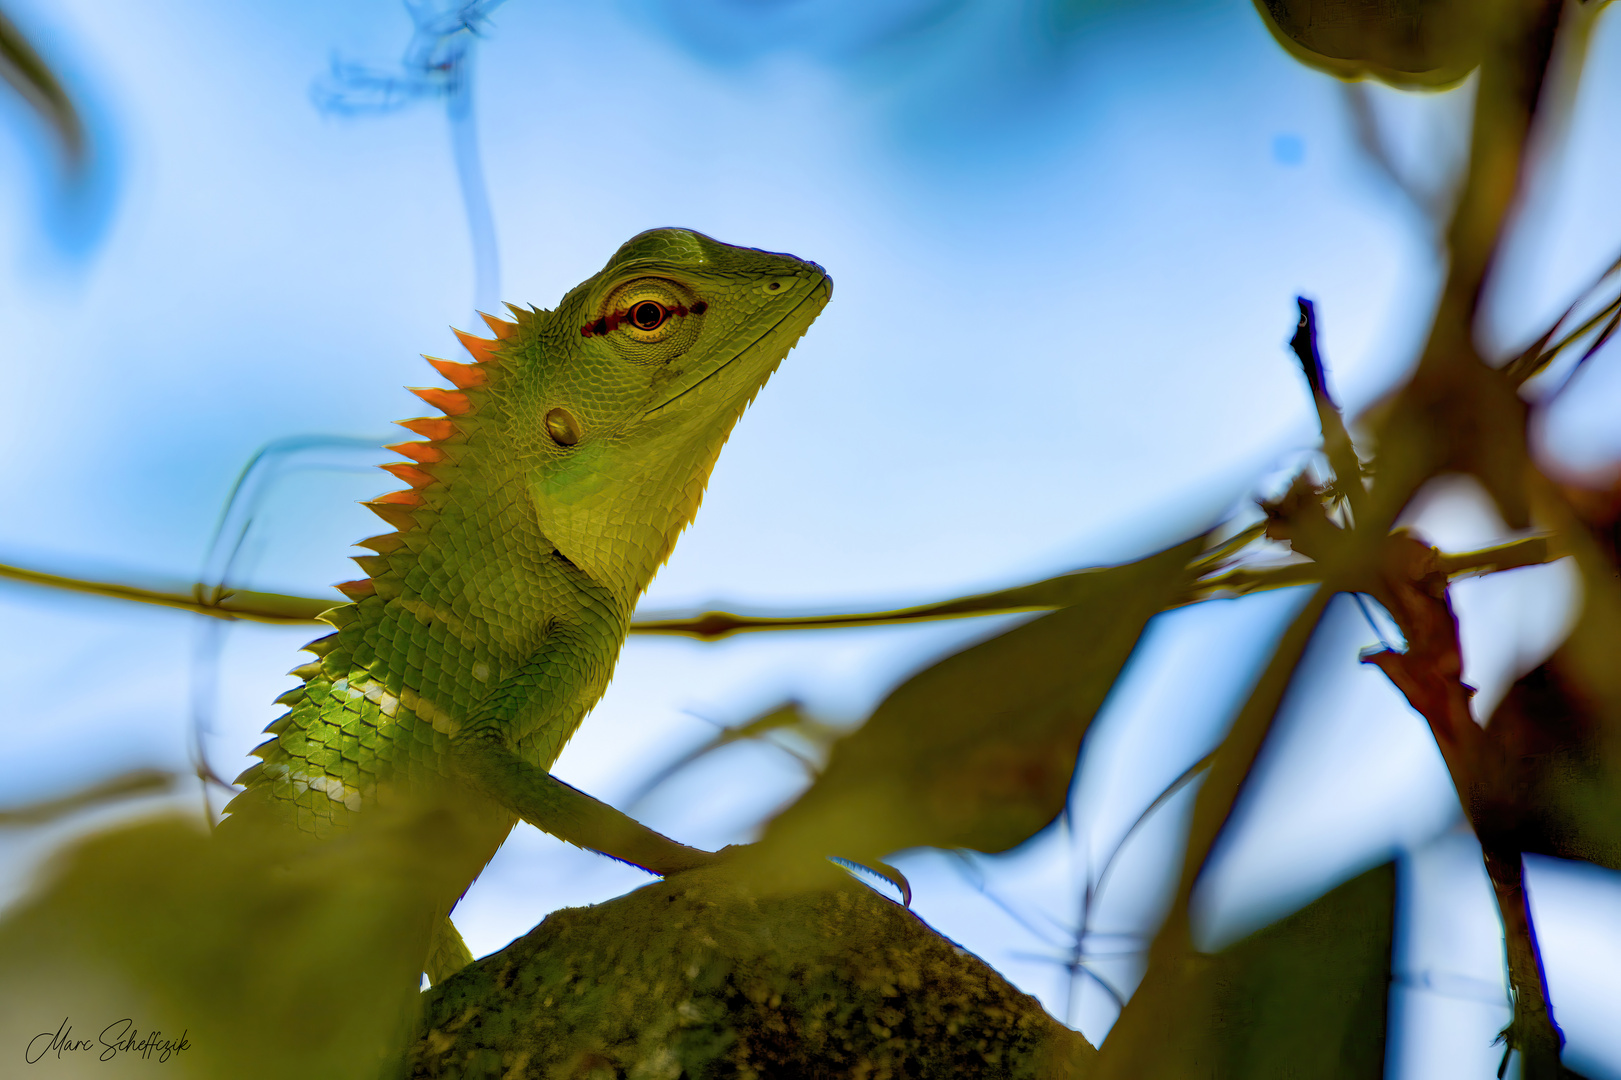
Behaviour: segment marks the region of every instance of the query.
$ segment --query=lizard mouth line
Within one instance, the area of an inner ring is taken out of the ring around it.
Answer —
[[[703,376],[643,413],[643,419],[649,418],[713,378],[768,339],[799,313],[804,306],[819,297],[825,300],[827,279],[825,274],[816,284],[808,295],[803,298],[775,324],[744,348]],[[808,328],[808,323],[789,345],[785,353],[793,347]]]

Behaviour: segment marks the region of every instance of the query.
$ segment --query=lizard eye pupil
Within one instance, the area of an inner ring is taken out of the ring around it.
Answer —
[[[661,305],[651,301],[644,301],[633,306],[629,314],[631,323],[638,329],[645,331],[650,331],[656,329],[664,323],[669,314],[668,310]]]

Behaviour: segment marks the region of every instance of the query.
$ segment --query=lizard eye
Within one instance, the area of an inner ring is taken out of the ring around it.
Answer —
[[[707,304],[693,295],[688,288],[670,279],[649,277],[632,280],[616,288],[602,301],[596,322],[582,326],[582,336],[604,337],[612,347],[633,362],[644,364],[666,363],[683,353],[696,340]]]
[[[628,313],[629,321],[638,329],[646,332],[658,329],[670,315],[669,310],[654,301],[643,301],[634,305]]]

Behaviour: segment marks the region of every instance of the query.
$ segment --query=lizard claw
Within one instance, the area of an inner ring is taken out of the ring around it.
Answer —
[[[887,881],[894,886],[901,895],[903,907],[909,908],[912,900],[912,890],[906,877],[896,868],[880,861],[863,862],[838,856],[828,856],[829,860],[834,862],[852,873],[864,872]]]

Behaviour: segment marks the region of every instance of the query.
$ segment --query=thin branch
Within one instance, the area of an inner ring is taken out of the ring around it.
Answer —
[[[1076,973],[1090,978],[1106,992],[1114,1001],[1118,1009],[1125,1009],[1126,997],[1122,993],[1088,964],[1084,962],[1069,964],[1072,976]]]
[[[1090,891],[1089,899],[1094,902],[1104,891],[1119,856],[1138,829],[1211,764],[1216,753],[1212,750],[1187,768],[1164,789],[1156,797],[1141,813],[1121,838],[1100,871],[1096,883]],[[1083,934],[1090,931],[1089,921],[1082,929]]]
[[[1265,535],[1267,523],[1264,519],[1254,523],[1208,550],[1189,566],[1199,577],[1214,570],[1249,544]]]
[[[799,731],[812,746],[829,743],[848,729],[821,722],[805,713],[801,701],[789,700],[782,705],[743,723],[728,727],[717,724],[717,733],[706,741],[662,766],[625,800],[627,807],[637,806],[655,790],[678,773],[709,754],[729,745],[747,740],[771,747],[788,755],[804,767],[809,778],[814,779],[821,771],[821,763],[791,747],[768,737],[778,731]]]
[[[1575,367],[1579,368],[1607,344],[1621,324],[1621,310],[1617,310],[1603,330],[1578,360]],[[1617,308],[1621,308],[1620,303]]]
[[[969,886],[982,895],[1033,936],[1055,946],[1059,943],[990,888],[980,867],[973,862],[971,853],[960,849],[949,849],[945,853],[954,856],[956,861],[952,865]],[[1052,929],[1062,934],[1065,940],[1073,940],[1076,933],[1075,928],[1064,925],[1049,916],[1048,920],[1053,924]]]
[[[741,632],[830,629],[907,624],[949,619],[1039,612],[1065,606],[1059,585],[1071,574],[1031,585],[932,604],[880,612],[827,615],[744,615],[716,610],[690,618],[652,616],[632,622],[630,633],[688,636],[713,641]],[[87,580],[0,564],[0,578],[41,586],[179,609],[215,618],[287,625],[321,625],[318,616],[345,601],[244,590],[227,591],[218,601],[198,600],[189,591],[157,589]],[[1316,583],[1323,580],[1322,568],[1309,560],[1261,568],[1240,567],[1198,580],[1167,606],[1167,610],[1211,600]],[[1566,554],[1551,547],[1547,536],[1534,536],[1475,551],[1440,555],[1440,563],[1450,578],[1479,575],[1550,562]]]
[[[1553,1016],[1549,1001],[1547,983],[1524,888],[1522,853],[1514,849],[1499,850],[1483,845],[1484,861],[1492,884],[1504,931],[1513,1009],[1513,1020],[1500,1036],[1507,1045],[1497,1076],[1504,1076],[1510,1051],[1518,1050],[1523,1055],[1522,1078],[1553,1077],[1561,1076],[1560,1053],[1566,1040]]]
[[[216,600],[197,599],[188,591],[152,589],[113,583],[91,581],[0,564],[0,577],[29,584],[178,609],[222,619],[288,625],[315,624],[320,614],[344,603],[340,597],[329,600],[300,596],[232,589]]]
[[[1621,259],[1618,259],[1586,290],[1570,306],[1548,329],[1541,337],[1502,369],[1502,374],[1512,387],[1517,389],[1543,370],[1566,349],[1607,319],[1621,312],[1621,294],[1550,346],[1550,342],[1559,328],[1604,280],[1621,268]]]
[[[4,13],[0,11],[0,76],[46,124],[60,145],[67,164],[74,171],[82,170],[88,157],[86,128],[73,101],[59,80],[23,33]]]
[[[138,769],[120,775],[72,794],[7,811],[0,811],[0,827],[34,825],[53,821],[68,814],[100,804],[127,798],[164,793],[174,784],[176,777],[165,771],[150,769]]]

